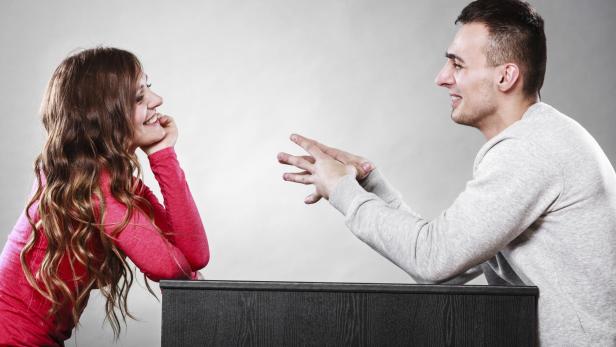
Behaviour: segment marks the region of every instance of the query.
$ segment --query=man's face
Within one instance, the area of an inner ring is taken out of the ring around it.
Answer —
[[[461,26],[446,53],[447,61],[437,76],[435,81],[437,85],[447,88],[450,92],[452,109],[451,118],[457,123],[472,126],[479,128],[496,113],[496,93],[495,68],[487,64],[486,51],[489,40],[488,29],[482,23],[469,23]]]

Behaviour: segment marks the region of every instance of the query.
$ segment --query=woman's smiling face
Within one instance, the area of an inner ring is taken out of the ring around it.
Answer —
[[[133,144],[135,147],[148,146],[162,140],[166,133],[158,121],[158,113],[156,109],[158,106],[162,105],[163,101],[162,97],[153,92],[150,88],[151,84],[148,83],[148,79],[146,73],[141,73],[135,102],[135,108],[133,116],[133,125],[134,131]]]

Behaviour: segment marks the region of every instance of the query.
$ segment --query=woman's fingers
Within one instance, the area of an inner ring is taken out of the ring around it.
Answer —
[[[172,124],[174,121],[173,117],[167,115],[161,114],[158,115],[158,120],[160,124],[163,128],[165,128]]]

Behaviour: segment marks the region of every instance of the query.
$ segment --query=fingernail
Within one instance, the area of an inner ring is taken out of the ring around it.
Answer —
[[[290,136],[292,137],[290,137],[292,141],[296,141],[297,140],[297,136],[294,134],[292,135]]]

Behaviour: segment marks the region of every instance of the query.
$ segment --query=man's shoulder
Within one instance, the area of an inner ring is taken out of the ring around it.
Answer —
[[[527,137],[523,136],[517,136],[514,134],[503,134],[488,141],[480,150],[475,159],[474,168],[476,171],[482,163],[490,165],[504,165],[512,163],[517,163],[527,165],[534,163],[546,163],[550,158],[547,152]]]
[[[520,120],[505,130],[499,135],[513,137],[525,140],[530,143],[540,144],[545,143],[553,143],[566,146],[571,143],[572,137],[576,138],[580,136],[586,137],[590,135],[585,128],[575,120],[547,103],[540,102],[531,106]]]
[[[493,154],[497,152],[501,155],[522,158],[542,160],[546,162],[557,161],[561,158],[563,153],[578,151],[593,137],[577,122],[548,104],[540,102],[531,106],[521,119],[485,143],[476,156],[475,165],[479,164],[488,153]]]

